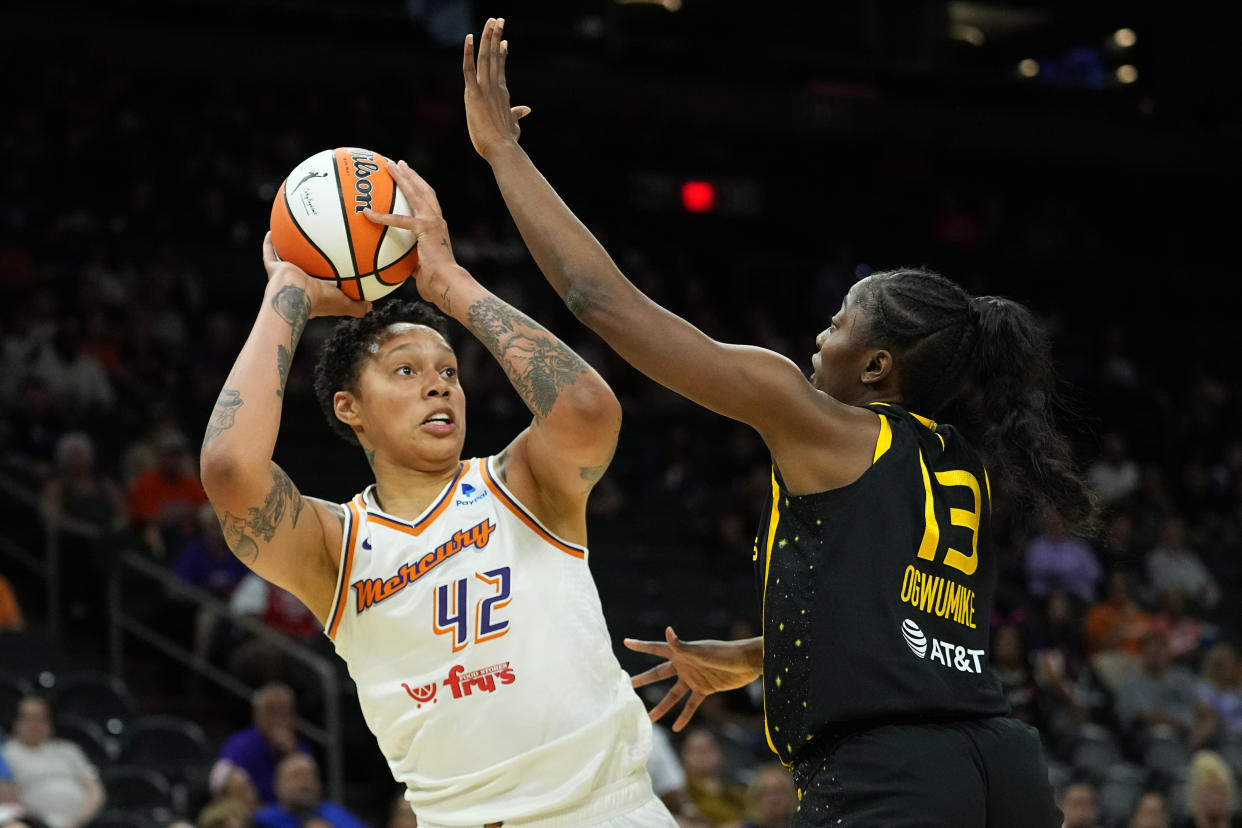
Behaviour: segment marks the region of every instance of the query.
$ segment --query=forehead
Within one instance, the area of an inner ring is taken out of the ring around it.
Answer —
[[[426,325],[404,322],[397,322],[389,325],[370,342],[367,351],[370,356],[382,358],[397,351],[411,350],[453,354],[453,350],[441,334]]]

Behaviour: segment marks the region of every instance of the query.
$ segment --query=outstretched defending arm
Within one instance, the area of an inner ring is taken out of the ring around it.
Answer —
[[[507,41],[502,40],[503,20],[488,20],[481,38],[476,62],[472,35],[466,39],[463,58],[466,110],[471,139],[478,153],[491,165],[499,188],[525,242],[546,278],[575,315],[605,340],[624,359],[652,379],[714,411],[750,424],[763,433],[779,427],[779,420],[795,412],[800,405],[815,405],[817,396],[796,365],[783,356],[761,348],[724,344],[712,339],[691,324],[651,301],[623,276],[607,252],[564,203],[518,144],[518,119],[529,113],[528,107],[510,107],[505,75]]]

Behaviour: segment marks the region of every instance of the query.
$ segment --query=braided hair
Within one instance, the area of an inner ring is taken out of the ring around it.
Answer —
[[[377,304],[362,318],[344,318],[337,323],[328,338],[321,347],[314,370],[314,390],[322,411],[334,432],[349,444],[357,446],[359,442],[352,428],[337,419],[334,406],[334,396],[337,391],[348,391],[357,395],[360,369],[365,358],[384,338],[387,328],[394,323],[403,322],[428,326],[449,341],[447,319],[438,309],[426,302],[391,299],[381,304]]]
[[[1053,372],[1047,337],[1028,308],[1000,296],[972,296],[955,283],[927,268],[903,268],[871,275],[857,299],[869,322],[861,334],[869,346],[890,348],[901,363],[901,403],[910,410],[937,419],[951,405],[979,423],[979,448],[1015,494],[1058,513],[1071,531],[1088,535],[1096,530],[1096,499],[1074,464],[1068,440],[1058,429],[1053,413]]]

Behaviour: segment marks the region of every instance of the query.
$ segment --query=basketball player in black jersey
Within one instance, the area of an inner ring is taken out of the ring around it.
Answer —
[[[541,270],[575,315],[637,369],[686,398],[756,428],[773,456],[771,486],[753,557],[764,619],[762,636],[741,642],[680,642],[669,629],[666,642],[626,642],[634,649],[669,659],[634,679],[636,685],[673,677],[678,681],[651,714],[656,718],[689,696],[675,728],[683,726],[706,694],[744,685],[763,673],[767,742],[792,770],[800,792],[799,826],[1058,828],[1060,822],[1036,731],[1010,717],[987,657],[996,560],[990,533],[992,474],[1080,530],[1092,524],[1095,506],[1049,413],[1051,374],[1047,346],[1028,310],[1000,297],[973,297],[934,272],[913,268],[875,274],[855,284],[816,341],[809,382],[797,365],[772,351],[717,342],[638,292],[560,199],[518,145],[518,119],[528,108],[511,108],[504,73],[503,21],[488,20],[475,58],[472,38],[466,40],[463,65],[467,116],[473,146],[491,166],[510,212]],[[969,404],[980,423],[978,450],[961,431],[934,419],[953,403]]]

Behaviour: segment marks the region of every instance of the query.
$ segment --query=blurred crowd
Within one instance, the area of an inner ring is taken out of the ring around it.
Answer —
[[[1051,516],[1024,516],[1008,492],[995,501],[1001,567],[991,662],[1018,716],[1043,733],[1067,826],[1228,826],[1239,808],[1234,781],[1242,771],[1242,388],[1210,275],[1231,267],[1173,206],[1140,197],[1141,189],[1110,168],[1017,167],[1010,158],[965,165],[961,154],[905,142],[828,143],[835,160],[805,170],[820,148],[778,138],[739,150],[718,136],[687,134],[682,151],[729,169],[748,161],[774,181],[823,193],[813,204],[781,203],[773,183],[762,235],[753,219],[639,212],[625,202],[626,176],[654,166],[662,140],[652,127],[636,127],[632,141],[557,111],[526,129],[532,153],[641,287],[715,336],[770,347],[802,364],[848,285],[874,268],[926,262],[979,293],[1000,293],[1028,302],[1049,325],[1064,386],[1063,417],[1104,513],[1099,537],[1071,537]],[[634,374],[577,325],[538,277],[466,139],[455,88],[431,81],[403,105],[322,85],[146,73],[83,41],[70,59],[17,67],[18,56],[0,56],[10,106],[0,173],[0,477],[31,496],[58,537],[66,640],[101,646],[107,595],[101,588],[122,551],[136,550],[182,579],[295,640],[331,652],[314,619],[296,600],[250,574],[227,550],[196,475],[197,443],[262,294],[258,252],[275,188],[294,164],[318,149],[353,143],[403,155],[438,187],[461,262],[492,288],[562,335],[615,385],[627,413],[620,450],[591,504],[593,562],[613,634],[651,637],[672,620],[687,638],[753,635],[759,617],[748,562],[769,467],[760,442],[745,429],[692,408]],[[797,802],[790,778],[766,750],[757,686],[709,699],[684,734],[659,729],[652,778],[687,826],[784,826]],[[350,824],[389,805],[323,802],[315,758],[282,726],[265,725],[257,694],[252,753],[283,759],[258,770],[222,750],[182,817],[196,826]],[[279,460],[305,493],[344,501],[365,482],[366,464],[327,431],[309,388],[314,349],[330,322],[309,325],[288,383]],[[153,610],[191,651],[256,689],[276,681],[285,723],[291,694],[314,691],[287,663],[199,606],[170,592]],[[91,764],[66,746],[32,759],[53,732],[47,701],[27,698],[5,723],[0,809],[33,796],[24,781],[32,762],[50,762],[100,810],[107,792],[91,790]],[[486,352],[462,333],[456,340],[473,418],[467,453],[490,454],[527,414]],[[0,627],[17,628],[41,616],[42,586],[0,554]],[[622,159],[586,188],[580,144]],[[5,539],[39,546],[42,529],[10,521]],[[87,824],[58,810],[43,817],[48,825]]]

